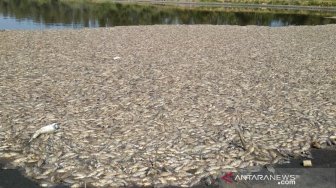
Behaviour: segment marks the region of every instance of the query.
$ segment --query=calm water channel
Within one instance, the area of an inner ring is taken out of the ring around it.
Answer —
[[[0,0],[0,29],[35,29],[58,28],[106,27],[126,25],[143,25],[166,24],[204,24],[227,25],[261,25],[277,27],[277,26],[300,25],[313,25],[336,24],[336,19],[330,18],[326,18],[336,16],[336,12],[304,11],[287,11],[260,9],[253,9],[209,7],[190,8],[186,7],[176,7],[160,5],[155,6],[151,5],[120,4],[108,3],[99,4],[91,3],[66,3],[55,0]]]

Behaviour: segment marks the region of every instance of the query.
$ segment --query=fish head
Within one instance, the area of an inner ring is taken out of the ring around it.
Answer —
[[[58,124],[56,123],[54,123],[53,126],[54,129],[56,130],[60,128]]]

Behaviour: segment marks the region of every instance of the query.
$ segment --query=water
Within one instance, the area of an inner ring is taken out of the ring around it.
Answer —
[[[61,28],[106,27],[136,25],[175,24],[203,24],[226,25],[260,25],[276,27],[292,25],[313,25],[336,24],[336,19],[326,18],[336,16],[336,12],[300,11],[285,11],[261,9],[255,9],[203,7],[194,8],[166,6],[162,5],[153,6],[153,5],[120,4],[108,3],[99,4],[91,3],[66,3],[55,0],[41,0],[37,1],[31,0],[0,0],[0,29],[36,29]]]

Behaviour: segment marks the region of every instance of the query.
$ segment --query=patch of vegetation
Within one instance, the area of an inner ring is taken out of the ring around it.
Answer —
[[[260,4],[279,5],[291,5],[310,6],[336,6],[336,0],[326,0],[328,1],[322,0],[199,0],[202,2],[215,2],[232,3],[236,3],[255,4]]]
[[[311,6],[336,6],[336,0],[194,0],[191,2],[206,2],[227,3],[248,4],[258,4],[277,5],[290,5]],[[39,4],[51,3],[56,2],[62,2],[75,3],[73,2],[80,3],[110,3],[114,1],[112,0],[32,0]],[[188,0],[179,0],[177,1],[184,2],[188,2]],[[175,1],[173,0],[166,0],[169,1]],[[158,0],[161,1],[163,0]]]

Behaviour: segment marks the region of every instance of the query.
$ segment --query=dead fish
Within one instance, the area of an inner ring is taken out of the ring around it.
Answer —
[[[272,158],[276,158],[277,156],[277,155],[276,151],[272,150],[269,150],[269,153]]]
[[[329,138],[327,141],[326,139],[326,142],[328,146],[332,146],[333,144]]]
[[[321,146],[318,142],[314,141],[311,143],[311,147],[313,148],[320,149],[321,147]]]
[[[261,166],[250,166],[246,168],[248,172],[257,173],[255,172],[260,172],[262,168]]]
[[[57,170],[56,171],[56,172],[61,173],[63,173],[67,171],[64,169],[59,169]]]
[[[332,136],[328,137],[332,140],[336,141],[336,135],[334,135]]]
[[[269,165],[266,165],[266,169],[273,174],[275,174],[275,170],[273,166]]]
[[[51,183],[47,182],[43,182],[39,185],[42,187],[50,187],[51,185]]]
[[[148,167],[144,167],[138,170],[139,172],[144,171],[145,171],[149,168]]]
[[[75,183],[75,181],[69,178],[65,178],[67,179],[63,179],[63,182],[71,184]]]
[[[15,161],[11,162],[17,165],[22,164],[28,159],[25,157],[21,158],[20,158],[13,160]]]
[[[249,162],[242,162],[239,166],[238,168],[242,168],[240,169],[245,168],[249,166]]]
[[[58,124],[57,123],[53,123],[53,124],[48,125],[41,128],[34,133],[32,137],[29,141],[30,142],[34,139],[38,137],[39,135],[47,133],[51,133],[54,132],[60,128]]]
[[[177,180],[176,177],[172,176],[164,178],[168,181],[176,181]]]
[[[42,179],[47,179],[49,177],[45,175],[38,175],[40,176],[37,176],[34,178],[39,180]]]
[[[46,176],[47,175],[48,175],[56,169],[49,169],[45,171],[42,175]]]
[[[328,140],[327,141],[328,145],[336,145],[336,136],[330,136]]]
[[[9,158],[19,155],[19,153],[14,152],[11,152],[7,153],[2,153],[0,156],[2,158]]]
[[[1,146],[0,148],[0,152],[1,151],[5,150],[10,147],[8,146]]]
[[[133,177],[141,177],[141,178],[146,176],[146,172],[144,171],[140,171],[135,173],[134,172]]]

